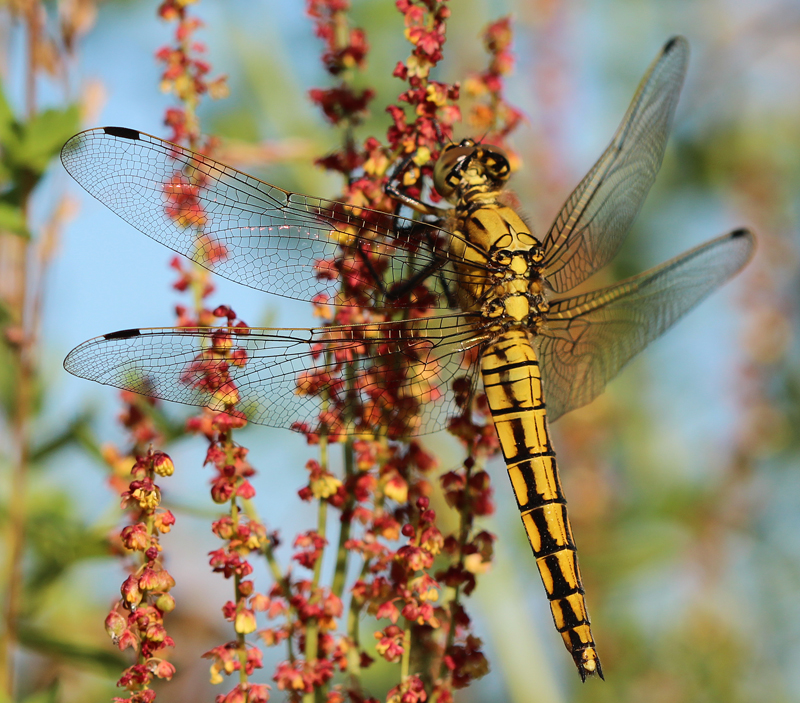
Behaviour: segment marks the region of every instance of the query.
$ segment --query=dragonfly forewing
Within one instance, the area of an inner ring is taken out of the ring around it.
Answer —
[[[461,240],[460,249],[475,247],[455,234],[428,224],[320,198],[289,192],[202,155],[148,134],[127,128],[108,127],[88,130],[71,138],[62,149],[61,159],[67,171],[94,197],[149,237],[226,278],[257,289],[300,300],[320,299],[319,295],[339,304],[352,304],[339,295],[342,277],[363,295],[371,292],[375,306],[383,304],[382,294],[412,279],[421,271],[432,271],[446,284],[455,287],[457,278],[449,252],[453,240]],[[342,247],[370,260],[367,267],[342,269]],[[425,302],[429,308],[448,308],[448,297],[440,290]],[[392,301],[396,307],[415,306],[417,302],[412,296]]]
[[[542,273],[548,284],[555,292],[562,293],[572,289],[608,263],[617,252],[652,185],[660,167],[688,63],[689,48],[685,38],[676,37],[666,44],[645,75],[612,142],[568,198],[543,241],[544,258],[542,264]]]

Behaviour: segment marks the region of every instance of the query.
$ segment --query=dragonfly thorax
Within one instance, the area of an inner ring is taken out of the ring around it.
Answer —
[[[504,250],[493,252],[490,258],[490,264],[494,269],[491,279],[492,284],[486,289],[481,307],[481,311],[484,317],[513,325],[523,323],[532,329],[547,309],[543,293],[543,283],[536,266],[539,256],[538,249],[512,251]]]

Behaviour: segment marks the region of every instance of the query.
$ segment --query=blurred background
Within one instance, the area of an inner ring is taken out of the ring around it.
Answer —
[[[684,34],[693,48],[690,67],[661,174],[614,265],[595,278],[598,285],[631,275],[740,225],[756,231],[759,249],[749,267],[633,362],[597,401],[555,423],[554,435],[606,681],[581,685],[556,633],[500,458],[490,464],[498,513],[485,526],[500,536],[495,564],[470,602],[493,671],[459,696],[460,701],[506,700],[530,703],[800,700],[800,371],[797,342],[800,151],[800,5],[795,1],[757,0],[555,2],[551,0],[454,0],[440,81],[461,80],[487,63],[478,35],[489,21],[512,13],[517,65],[505,95],[527,118],[511,139],[523,162],[512,183],[536,232],[544,233],[565,198],[606,146],[647,67],[670,35]],[[68,376],[60,365],[68,350],[89,337],[128,327],[174,325],[172,253],[143,236],[85,194],[53,159],[31,197],[30,230],[34,239],[48,237],[49,264],[41,295],[41,330],[36,351],[40,373],[33,414],[23,582],[22,650],[16,653],[18,700],[99,701],[112,697],[120,662],[101,625],[124,574],[117,563],[105,556],[102,539],[118,520],[118,496],[107,487],[106,470],[92,448],[121,440],[118,393]],[[193,10],[207,25],[200,34],[215,72],[228,74],[230,97],[201,107],[202,131],[226,138],[219,158],[285,188],[333,198],[342,184],[313,166],[312,159],[333,149],[341,139],[306,98],[308,89],[328,84],[319,57],[321,47],[301,2],[204,0]],[[57,75],[36,79],[41,107],[81,103],[80,128],[119,124],[166,137],[162,116],[171,99],[160,93],[155,51],[170,40],[170,29],[157,19],[154,2],[45,3],[53,27],[60,12],[87,13],[70,58]],[[218,614],[230,587],[208,570],[206,553],[218,545],[210,530],[203,443],[188,439],[169,448],[178,469],[169,486],[178,523],[166,542],[179,608],[172,616],[178,675],[162,696],[169,701],[212,700],[203,652],[228,638]],[[301,435],[251,425],[241,436],[259,473],[255,480],[261,515],[289,536],[312,524],[315,516],[294,498],[305,462],[314,455]],[[381,108],[395,99],[399,85],[390,72],[408,53],[399,13],[389,0],[353,0],[352,21],[366,31],[371,48],[365,80],[378,94],[360,134],[384,134],[389,120]],[[2,362],[2,484],[3,558],[9,564],[20,528],[13,466],[19,408],[10,363]],[[17,3],[0,4],[0,77],[12,112],[22,116],[27,108],[26,34]],[[313,323],[310,307],[219,280],[215,301],[231,305],[249,325],[302,326]],[[424,439],[446,469],[461,463],[460,449],[442,432]],[[9,295],[13,250],[0,247],[0,290]],[[3,312],[7,340],[0,361],[13,353],[14,329]],[[57,698],[27,698],[58,680]],[[185,408],[167,409],[177,419]]]

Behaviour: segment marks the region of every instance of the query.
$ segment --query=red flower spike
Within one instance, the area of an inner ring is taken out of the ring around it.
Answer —
[[[360,522],[364,527],[345,546],[365,556],[364,579],[353,590],[353,598],[374,614],[397,619],[400,607],[409,618],[435,628],[444,614],[433,607],[439,586],[425,570],[445,545],[454,565],[491,556],[491,539],[444,539],[429,506],[430,484],[419,475],[433,469],[435,461],[414,442],[405,450],[364,441],[356,450],[355,473],[343,484],[321,469],[300,492],[304,498],[325,500],[341,509],[342,523]],[[422,194],[422,179],[429,178],[439,143],[451,137],[451,125],[458,117],[458,87],[429,81],[430,72],[441,57],[448,11],[443,2],[400,0],[414,54],[394,71],[408,89],[391,111],[392,123],[386,148],[374,139],[351,144],[319,162],[348,176],[347,202],[356,208],[394,208],[380,187],[396,153],[418,155],[402,182],[410,194]],[[262,640],[277,643],[294,636],[303,652],[306,623],[317,622],[317,660],[281,665],[274,677],[282,691],[310,693],[331,679],[334,667],[346,668],[349,643],[331,634],[342,611],[342,600],[304,580],[275,584],[267,596],[254,593],[252,581],[240,581],[253,571],[246,557],[267,542],[266,529],[238,512],[216,522],[213,530],[226,544],[209,556],[213,570],[239,578],[237,592],[225,613],[251,628],[257,611],[288,618],[284,625],[261,632]],[[200,355],[196,361],[200,386],[224,397],[228,413],[203,413],[186,424],[190,430],[208,437],[213,499],[225,502],[253,496],[252,469],[231,438],[231,432],[246,422],[234,406],[239,396],[232,374],[250,362],[234,330],[217,332],[211,350],[218,358]],[[161,4],[160,13],[177,21],[177,45],[158,52],[163,65],[163,86],[190,104],[205,92],[213,92],[209,66],[194,35],[200,23],[186,14],[186,2],[171,0]],[[407,417],[413,418],[413,401],[391,390],[402,385],[407,369],[387,371],[377,363],[354,381],[357,396],[364,401],[349,420],[366,428],[382,423],[392,438],[408,433]],[[386,319],[365,306],[365,254],[358,258],[342,243],[341,252],[314,266],[320,280],[342,280],[341,299],[314,301],[324,322],[356,324]],[[308,13],[314,18],[316,34],[325,45],[323,61],[331,76],[362,66],[369,48],[363,31],[346,25],[346,0],[308,0]],[[204,178],[175,173],[164,185],[166,215],[183,226],[197,229],[199,247],[211,252],[205,264],[225,260],[229,251],[202,231],[208,216],[200,202]],[[320,442],[321,423],[326,424],[329,443],[343,439],[341,398],[346,388],[339,373],[310,373],[298,380],[298,393],[313,394],[327,389],[332,401],[324,416],[300,426],[310,444]],[[372,93],[354,90],[343,78],[341,84],[313,93],[328,120],[354,125],[368,105]],[[492,510],[489,483],[468,465],[444,492],[463,514],[486,514]],[[463,634],[469,619],[455,602],[451,626],[460,627],[454,647],[462,647],[466,655],[446,653],[453,671],[467,677],[479,669],[480,659]],[[486,35],[494,58],[484,89],[499,89],[508,67],[508,33],[500,24]],[[135,620],[152,644],[168,641],[160,619],[169,594],[161,594],[150,612],[143,605]],[[179,322],[188,326],[216,325],[215,315],[233,329],[235,314],[224,305],[211,310],[179,310]],[[133,531],[128,539],[149,554],[151,573],[141,573],[148,594],[158,595],[153,585],[169,588],[170,578],[157,561],[159,549],[137,541]],[[175,109],[166,119],[177,139],[197,143],[200,136],[193,110]],[[465,420],[460,427],[469,450],[483,457],[498,447],[490,432]],[[234,641],[216,651],[211,675],[239,671],[242,652]],[[317,563],[325,542],[312,531],[298,539],[296,560],[310,567]],[[144,482],[128,491],[127,502],[134,508],[155,512],[161,493]],[[268,687],[242,683],[216,700],[231,703],[267,700]],[[418,677],[410,677],[390,693],[390,699],[410,703],[427,695]],[[192,270],[177,267],[179,288],[208,296],[212,285]],[[334,358],[340,365],[384,352],[366,341]],[[389,659],[402,653],[402,631],[386,629],[379,638]],[[423,316],[433,295],[422,286],[413,293],[418,303],[410,315]],[[248,647],[245,674],[260,666],[260,653]],[[467,566],[450,572],[466,588],[473,577]],[[395,551],[382,542],[399,539],[401,525],[409,544]],[[153,518],[156,533],[169,530],[173,517]],[[449,688],[434,682],[439,700],[448,700]],[[386,379],[387,393],[375,392],[377,378]],[[342,693],[335,688],[327,693],[331,703],[338,703]],[[384,271],[380,264],[367,260],[379,277]],[[375,500],[378,489],[393,501]],[[147,469],[143,466],[137,480],[145,481]],[[425,392],[433,397],[442,390],[431,388]],[[346,300],[355,307],[331,305]],[[248,328],[240,322],[235,326],[244,334]],[[363,667],[371,661],[360,652]],[[140,436],[151,430],[141,425]],[[386,226],[378,215],[374,222]]]

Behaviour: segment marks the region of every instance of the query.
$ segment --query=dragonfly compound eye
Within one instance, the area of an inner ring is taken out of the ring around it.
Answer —
[[[495,187],[501,187],[507,180],[510,174],[510,164],[507,157],[503,151],[497,147],[476,145],[472,139],[465,139],[457,145],[453,144],[446,147],[440,156],[434,168],[434,184],[440,195],[452,201],[458,197],[457,189],[465,172],[473,165],[477,165],[477,169],[490,184]]]
[[[474,143],[471,139],[464,139],[461,143],[448,145],[442,152],[435,165],[433,177],[434,185],[438,193],[448,200],[457,197],[456,189],[460,183],[461,175],[466,169],[478,150]]]
[[[500,186],[508,180],[510,173],[510,164],[508,158],[502,150],[493,146],[480,147],[480,152],[478,158],[483,166],[485,173],[489,180]]]

